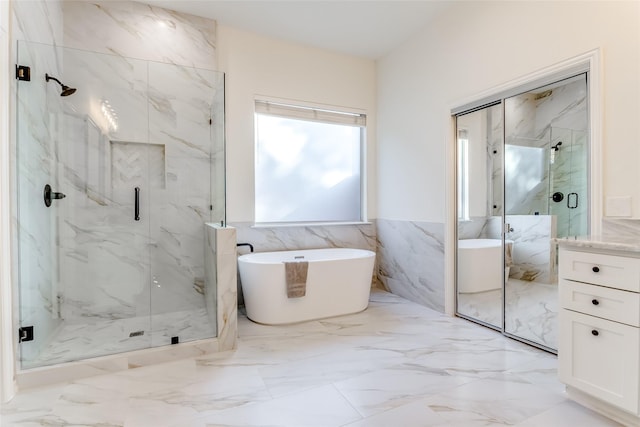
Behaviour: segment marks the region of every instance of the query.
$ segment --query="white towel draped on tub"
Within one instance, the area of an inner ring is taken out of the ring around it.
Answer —
[[[306,286],[308,266],[308,261],[302,261],[298,262],[284,262],[285,266],[285,270],[287,293],[287,298],[295,298],[304,297],[306,293]]]

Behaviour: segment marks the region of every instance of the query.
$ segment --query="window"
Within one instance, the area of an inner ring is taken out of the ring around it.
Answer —
[[[362,209],[362,157],[366,117],[361,114],[339,112],[281,104],[256,100],[256,118],[255,223],[310,222],[350,222],[363,220]]]
[[[458,157],[458,180],[457,178],[458,189],[457,193],[458,197],[457,203],[458,211],[458,218],[461,220],[469,220],[469,166],[468,161],[469,157],[468,152],[468,131],[459,128],[458,133],[458,145],[457,149]]]

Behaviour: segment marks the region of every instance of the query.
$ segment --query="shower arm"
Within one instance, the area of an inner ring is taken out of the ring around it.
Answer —
[[[45,74],[45,78],[47,82],[50,80],[54,80],[56,82],[61,86],[64,86],[62,82],[58,79],[54,77],[47,74]]]

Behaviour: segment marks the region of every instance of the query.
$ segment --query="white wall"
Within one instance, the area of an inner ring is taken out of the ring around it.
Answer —
[[[378,218],[445,222],[445,150],[450,131],[449,110],[461,101],[499,85],[599,47],[602,51],[603,85],[603,142],[604,196],[633,196],[633,217],[640,217],[640,171],[637,167],[640,156],[640,129],[637,125],[640,107],[640,1],[551,2],[457,2],[432,21],[427,28],[378,62]]]
[[[330,52],[301,45],[267,38],[245,31],[218,25],[218,58],[220,70],[226,72],[226,89],[227,221],[232,222],[252,222],[254,215],[254,99],[257,95],[353,109],[366,113],[368,124],[367,149],[368,189],[367,194],[368,218],[375,218],[375,195],[376,189],[375,180],[376,76],[374,61]]]

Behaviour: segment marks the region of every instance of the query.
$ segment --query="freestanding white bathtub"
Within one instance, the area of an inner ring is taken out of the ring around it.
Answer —
[[[256,253],[249,254],[238,257],[239,270],[247,315],[252,320],[258,323],[272,325],[287,324],[359,312],[368,307],[375,256],[374,252],[366,250],[342,248],[319,249]],[[285,280],[285,261],[309,261],[306,285],[306,296],[298,298],[288,298]]]
[[[472,293],[500,289],[502,286],[503,277],[508,275],[503,265],[502,242],[500,239],[465,239],[458,241],[458,249],[457,286],[458,292],[465,293]],[[508,240],[506,244],[512,244]]]

